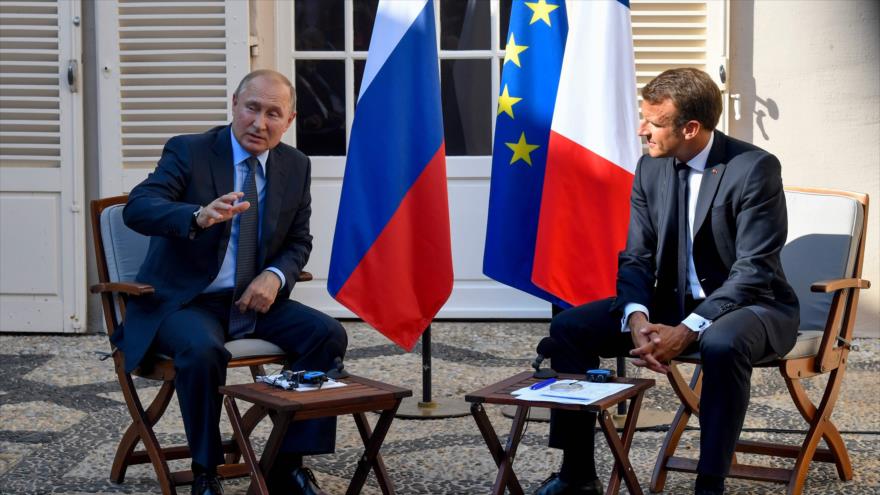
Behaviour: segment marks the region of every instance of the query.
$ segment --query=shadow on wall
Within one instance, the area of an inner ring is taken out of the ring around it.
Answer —
[[[754,0],[742,0],[731,4],[731,21],[733,41],[731,51],[732,78],[730,88],[730,96],[734,120],[731,124],[731,135],[749,142],[753,142],[754,124],[758,127],[765,141],[769,141],[770,137],[765,128],[765,117],[778,121],[780,113],[778,105],[772,97],[764,98],[756,94],[756,82],[754,76],[754,30],[755,4]]]

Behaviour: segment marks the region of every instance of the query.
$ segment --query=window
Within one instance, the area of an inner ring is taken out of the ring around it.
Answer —
[[[298,0],[293,7],[293,70],[298,93],[296,135],[297,147],[310,156],[343,156],[370,41],[378,0]],[[491,156],[494,98],[500,74],[504,38],[511,0],[494,1],[484,0],[440,0],[436,4],[439,12],[435,12],[439,32],[441,84],[447,156]],[[491,13],[499,8],[503,11],[500,17]]]
[[[440,63],[440,76],[447,157],[446,161],[455,280],[452,295],[438,315],[442,318],[539,318],[549,316],[549,304],[486,278],[481,272],[491,165],[492,137],[512,0],[434,0]],[[345,153],[379,0],[299,0],[276,3],[278,67],[294,79],[299,94],[297,124],[284,139],[312,157],[312,233],[315,241],[308,267],[316,281],[296,287],[296,300],[338,317],[352,317],[351,313],[329,297],[325,287],[338,204],[344,172]],[[725,1],[693,0],[630,0],[636,61],[636,90],[661,71],[674,66],[696,66],[717,77],[717,61],[723,61],[726,34]]]

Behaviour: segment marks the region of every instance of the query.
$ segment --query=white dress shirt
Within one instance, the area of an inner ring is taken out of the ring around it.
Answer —
[[[693,299],[697,300],[704,299],[706,295],[702,287],[696,271],[693,256],[693,246],[695,211],[700,187],[710,150],[714,141],[714,133],[712,133],[706,146],[693,158],[687,162],[689,167],[687,200],[688,208],[688,230],[687,257],[688,261],[687,274],[687,288],[690,292]],[[700,333],[711,325],[711,321],[695,313],[691,313],[681,322],[693,331]],[[631,331],[627,323],[631,314],[637,311],[643,312],[647,317],[650,313],[645,306],[637,303],[627,303],[624,308],[624,316],[622,322],[622,331],[626,332]]]
[[[238,243],[240,215],[236,215],[232,220],[231,232],[222,264],[217,276],[202,293],[209,293],[232,289],[235,287],[235,267]],[[248,174],[248,167],[245,161],[252,156],[239,143],[230,129],[233,159],[232,164],[234,168],[234,191],[242,191]],[[261,166],[255,171],[255,178],[259,205],[258,234],[261,238],[262,222],[264,212],[266,184],[266,164],[268,157],[269,149],[256,156]],[[281,282],[280,289],[285,286],[286,281],[282,272],[277,267],[267,267],[266,269],[276,274]]]

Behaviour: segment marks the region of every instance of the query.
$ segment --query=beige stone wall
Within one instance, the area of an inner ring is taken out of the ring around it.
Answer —
[[[754,143],[776,154],[781,159],[785,184],[836,188],[868,193],[871,197],[864,277],[874,282],[875,288],[862,293],[856,334],[880,337],[880,272],[877,267],[880,232],[880,80],[880,20],[877,0],[732,0],[730,6],[730,92],[742,94],[742,118],[738,121],[731,117],[729,129],[731,135]]]

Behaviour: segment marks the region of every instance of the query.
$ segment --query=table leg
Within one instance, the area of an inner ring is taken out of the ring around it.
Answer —
[[[379,451],[401,401],[397,400],[393,408],[382,411],[374,431],[365,438],[361,423],[358,420],[358,415],[354,416],[364,442],[365,449],[358,463],[356,469],[345,495],[352,495],[360,493],[370,469],[372,467],[376,473],[380,486],[385,494],[394,494],[393,486],[384,468],[384,464],[379,456]],[[361,413],[361,419],[368,432],[369,427],[363,414]]]
[[[270,473],[289,426],[295,413],[293,412],[282,412],[270,410],[268,412],[270,418],[273,422],[273,427],[259,462],[260,468],[266,477]],[[247,495],[251,495],[252,491],[250,489]]]
[[[624,428],[622,438],[618,435],[610,414],[607,410],[600,411],[600,424],[615,461],[608,487],[605,495],[613,495],[619,492],[621,477],[625,482],[630,494],[639,495],[643,494],[629,459],[629,451],[634,434],[643,395],[642,391],[631,399]]]
[[[528,407],[519,407],[515,416],[508,442],[507,450],[503,449],[482,404],[474,402],[471,406],[471,412],[497,466],[499,470],[493,490],[495,494],[503,493],[505,485],[512,495],[524,494],[522,488],[512,468],[512,460],[522,434],[522,430],[528,411]],[[513,444],[513,452],[509,451]],[[499,480],[504,481],[499,486]],[[517,427],[519,418],[519,427]],[[511,443],[515,439],[515,443]]]
[[[393,495],[395,492],[393,484],[389,476],[383,460],[381,454],[377,452],[375,457],[370,463],[374,472],[383,495]],[[364,413],[357,413],[353,415],[361,437],[366,448],[369,441],[372,437],[373,433]],[[392,416],[396,414],[396,410],[401,401],[397,401]],[[381,447],[382,442],[380,439],[379,443]]]
[[[268,491],[263,474],[258,463],[249,439],[249,434],[243,425],[241,416],[234,399],[226,395],[224,402],[239,450],[251,472],[251,484],[248,492],[254,492],[259,495],[268,495]]]

